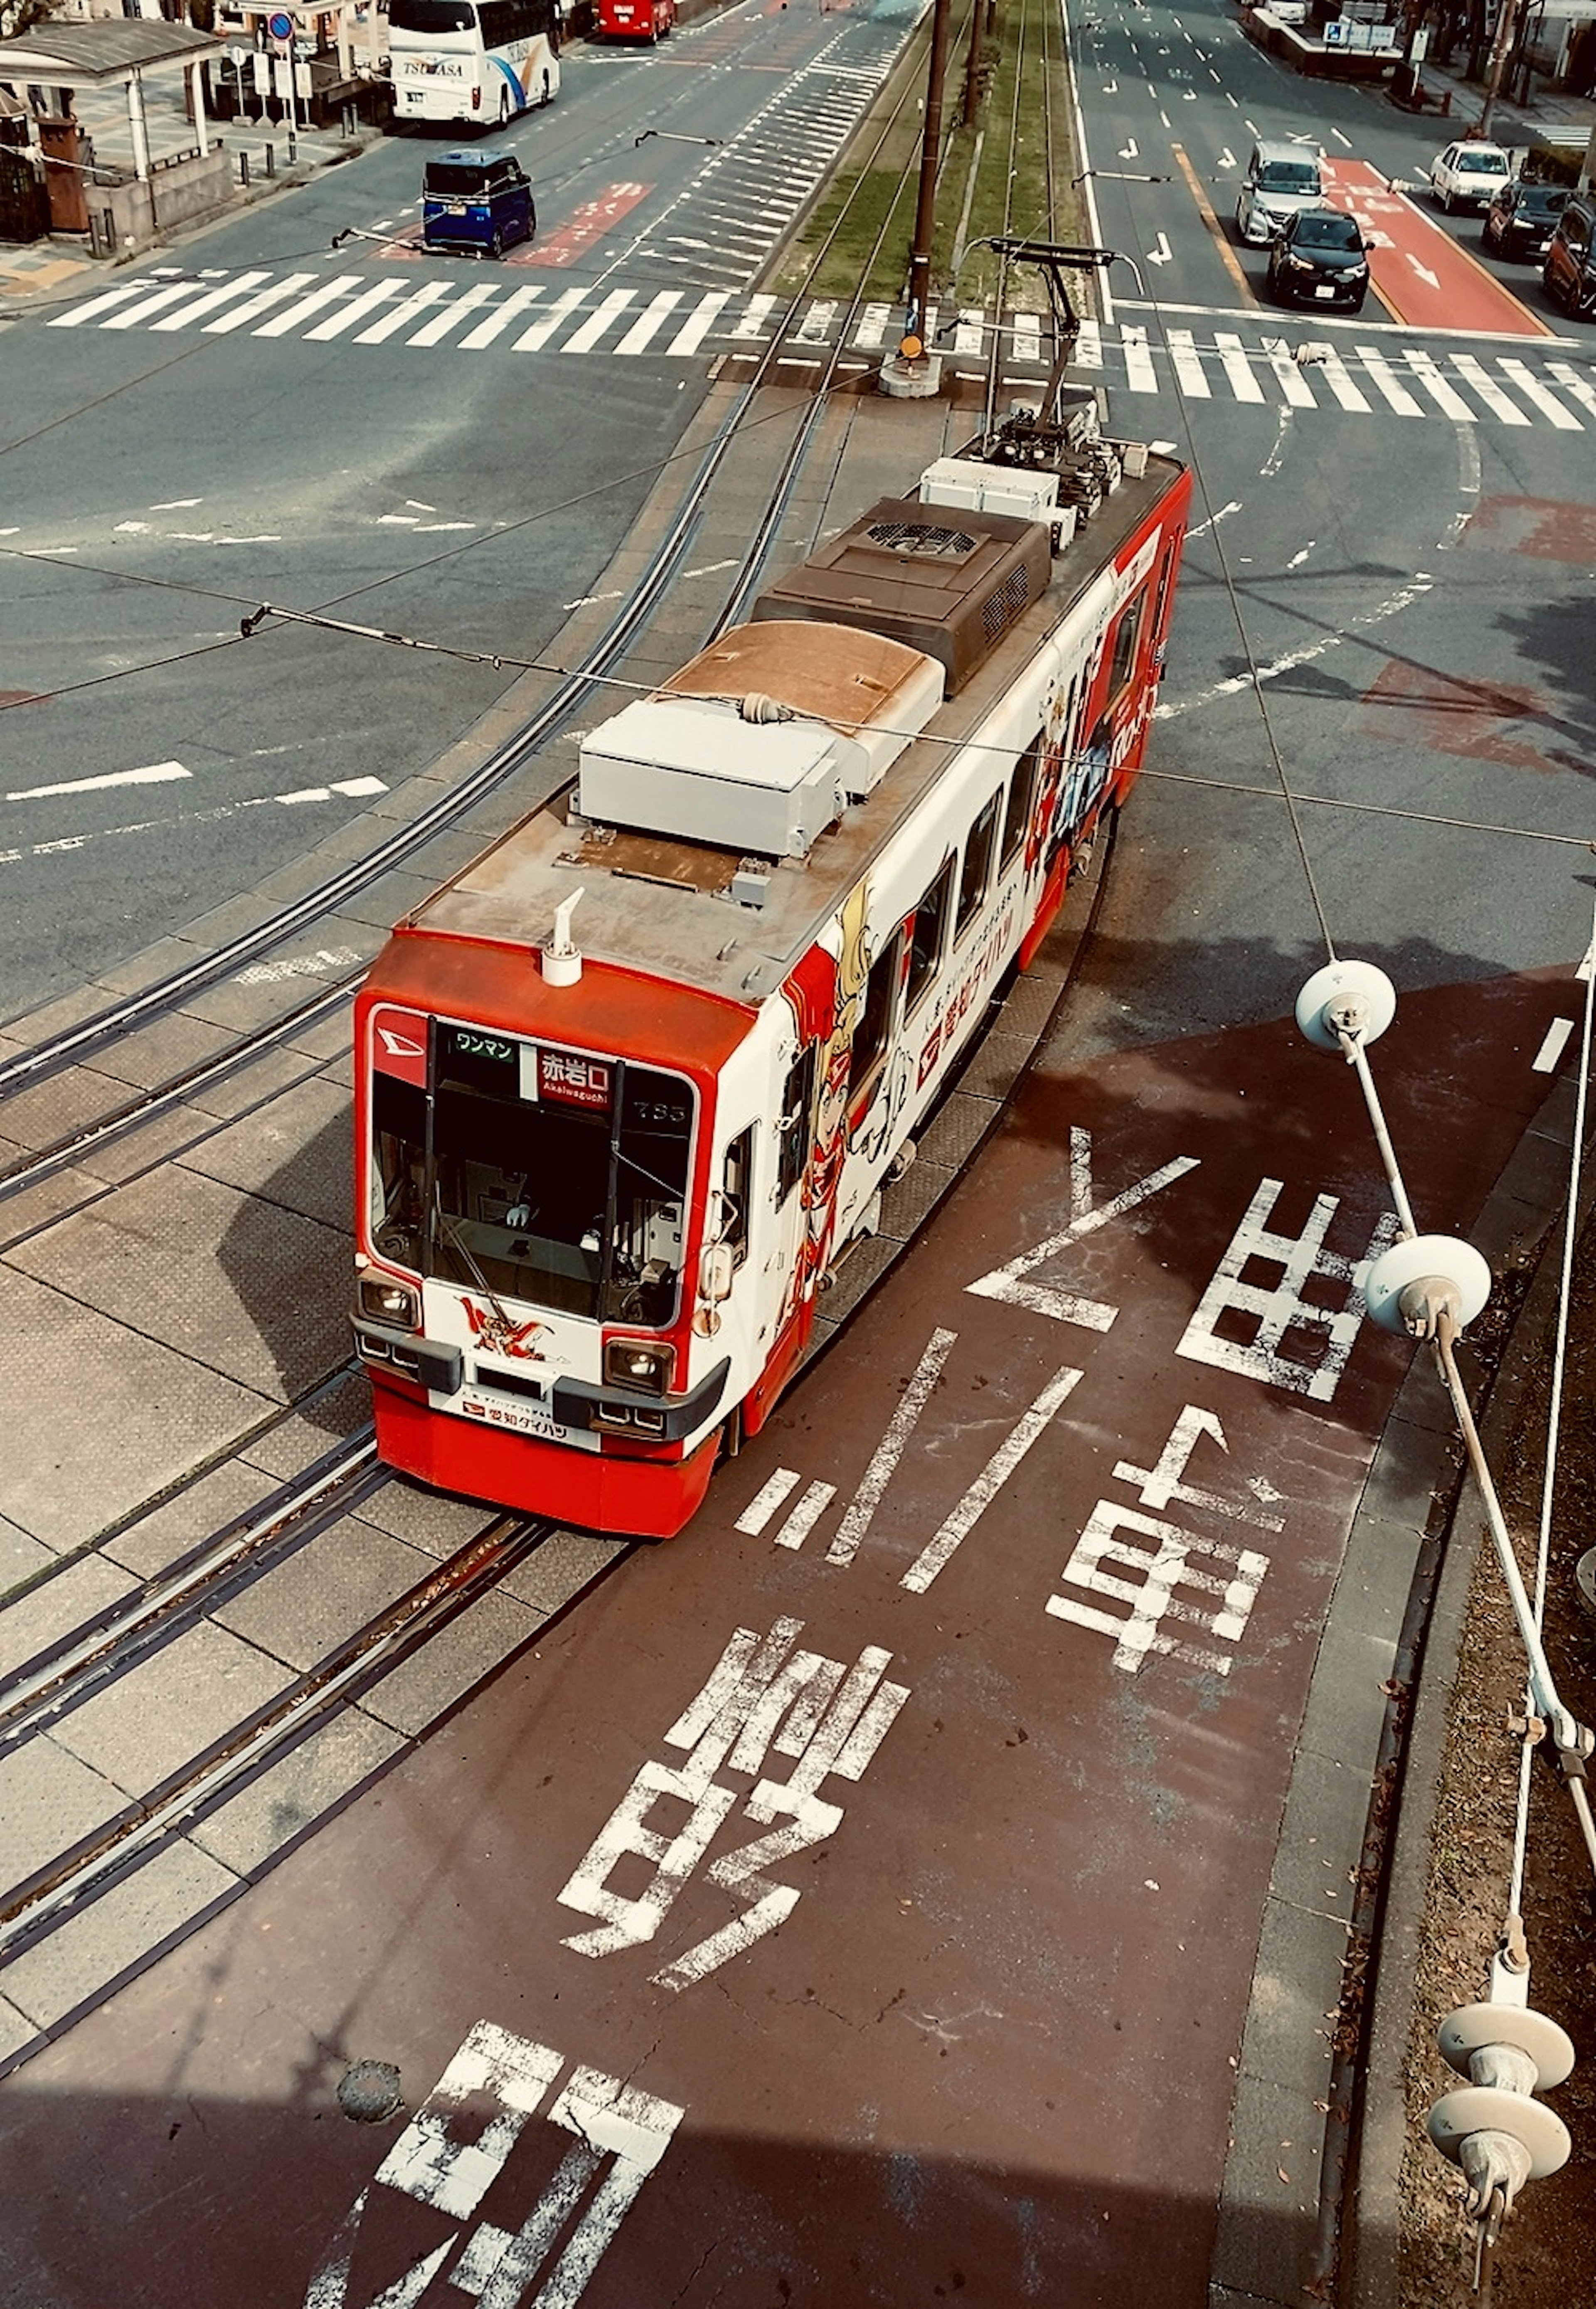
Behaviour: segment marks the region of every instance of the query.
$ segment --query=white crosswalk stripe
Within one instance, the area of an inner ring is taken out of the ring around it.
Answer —
[[[1375,347],[1360,345],[1356,349],[1366,373],[1391,409],[1401,416],[1420,417],[1423,413],[1421,406],[1399,381],[1390,365]]]
[[[173,277],[166,267],[51,315],[45,326],[230,336],[242,349],[252,339],[480,353],[487,350],[662,360],[759,356],[778,335],[800,360],[840,342],[877,355],[898,341],[902,307],[877,301],[853,316],[840,298],[791,304],[771,293],[707,286],[616,287],[517,281],[506,270],[467,282],[384,268],[383,274],[289,272],[275,281],[262,269]],[[1146,398],[1166,393],[1196,404],[1229,402],[1262,411],[1316,411],[1343,418],[1389,417],[1596,432],[1596,361],[1539,358],[1521,340],[1516,350],[1351,342],[1346,337],[1302,340],[1272,332],[1084,321],[1070,369],[1075,383]],[[1045,372],[1053,357],[1053,333],[1042,315],[1015,309],[1003,317],[968,307],[950,314],[944,338],[934,306],[925,315],[924,335],[966,362],[982,362],[995,339],[1005,362]]]
[[[1475,422],[1478,414],[1441,373],[1433,357],[1423,349],[1410,349],[1406,356],[1408,366],[1435,402],[1441,414],[1453,421]]]
[[[1580,422],[1536,379],[1524,361],[1512,358],[1503,358],[1499,363],[1500,369],[1520,393],[1544,414],[1556,429],[1583,431]]]
[[[1171,327],[1167,333],[1169,350],[1179,391],[1186,399],[1210,399],[1211,390],[1200,354],[1196,349],[1193,331]]]
[[[213,312],[271,277],[265,272],[255,271],[240,274],[233,281],[209,290],[172,312],[162,315],[151,324],[154,332],[174,332],[187,326],[204,316]]]

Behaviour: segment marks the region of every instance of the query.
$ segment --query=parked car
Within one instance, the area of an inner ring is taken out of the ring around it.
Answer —
[[[1567,187],[1515,178],[1494,193],[1481,229],[1484,246],[1498,255],[1533,263],[1545,257],[1558,217],[1569,196]]]
[[[1320,206],[1301,211],[1284,221],[1272,244],[1267,275],[1268,294],[1277,302],[1340,306],[1354,313],[1362,308],[1368,286],[1367,246],[1355,217],[1339,210]]]
[[[1509,155],[1496,144],[1468,140],[1453,143],[1431,163],[1428,175],[1435,199],[1448,215],[1460,204],[1485,210],[1498,189],[1511,181],[1514,172]]]
[[[1558,216],[1543,263],[1542,278],[1548,295],[1572,315],[1591,315],[1596,308],[1596,200],[1588,195],[1569,197]]]
[[[1236,221],[1243,240],[1264,245],[1289,215],[1323,199],[1318,153],[1312,146],[1292,142],[1262,139],[1253,145],[1236,204]]]

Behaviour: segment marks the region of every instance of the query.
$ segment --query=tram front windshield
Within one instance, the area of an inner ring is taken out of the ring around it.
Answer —
[[[677,1302],[694,1098],[686,1080],[652,1068],[529,1044],[499,1034],[439,1024],[431,1094],[382,1073],[373,1075],[373,1241],[379,1252],[454,1286],[559,1312],[657,1326],[672,1319]]]

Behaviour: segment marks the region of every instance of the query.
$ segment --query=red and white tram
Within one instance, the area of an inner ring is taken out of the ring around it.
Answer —
[[[912,499],[887,499],[760,597],[751,623],[727,631],[664,686],[588,733],[574,788],[495,843],[394,931],[357,1003],[357,1345],[372,1380],[381,1457],[429,1483],[585,1526],[658,1536],[678,1532],[701,1502],[721,1444],[757,1431],[802,1357],[825,1279],[851,1241],[870,1230],[881,1185],[948,1084],[1005,972],[1027,964],[1061,903],[1071,861],[1142,762],[1186,522],[1190,476],[1171,458],[1087,443],[1040,471],[966,458],[940,460]],[[1080,532],[1059,495],[1092,497],[1112,483]]]

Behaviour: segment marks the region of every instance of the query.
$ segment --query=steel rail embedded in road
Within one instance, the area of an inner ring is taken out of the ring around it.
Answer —
[[[174,1835],[186,1821],[215,1805],[255,1776],[267,1759],[299,1742],[325,1715],[396,1665],[559,1527],[542,1519],[503,1515],[279,1696],[147,1794],[0,1897],[0,1967],[23,1947],[31,1945]]]
[[[275,1557],[279,1540],[299,1546],[392,1479],[376,1461],[375,1431],[369,1423],[270,1496],[260,1508],[232,1520],[79,1629],[70,1631],[0,1682],[0,1748],[12,1745],[48,1719],[65,1713],[134,1665],[156,1641],[167,1639],[176,1623],[196,1615],[231,1588],[243,1569],[259,1569]]]

